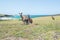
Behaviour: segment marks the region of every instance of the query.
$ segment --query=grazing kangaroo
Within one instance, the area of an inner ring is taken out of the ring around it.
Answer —
[[[52,15],[52,20],[56,20],[55,19]]]
[[[30,24],[31,22],[31,25],[33,21],[32,20],[30,17],[30,15],[22,15],[22,13],[19,13],[24,24]]]

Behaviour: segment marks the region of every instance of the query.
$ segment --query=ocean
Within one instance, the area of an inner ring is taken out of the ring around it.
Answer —
[[[30,15],[31,18],[41,17],[46,16],[48,15]],[[11,18],[18,18],[16,19],[22,18],[18,15],[16,15]]]

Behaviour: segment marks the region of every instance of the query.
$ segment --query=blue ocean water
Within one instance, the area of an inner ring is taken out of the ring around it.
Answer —
[[[31,18],[42,17],[47,15],[30,15]],[[16,19],[22,18],[18,15],[16,15],[11,18],[18,18]]]

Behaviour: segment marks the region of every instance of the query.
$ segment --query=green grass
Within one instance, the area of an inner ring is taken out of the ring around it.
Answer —
[[[59,33],[60,35],[60,16],[55,16],[55,20],[52,20],[51,17],[44,17],[34,18],[33,21],[35,23],[28,25],[23,25],[21,21],[17,20],[4,21],[0,21],[0,39],[4,39],[4,38],[12,36],[15,37],[20,37],[25,38],[29,40],[35,40],[39,39],[43,40],[41,39],[48,40],[55,40],[55,38],[54,37],[58,35],[55,33]],[[60,40],[59,35],[57,39],[58,40]]]

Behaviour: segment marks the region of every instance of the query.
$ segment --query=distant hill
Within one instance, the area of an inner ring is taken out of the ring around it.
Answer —
[[[0,17],[12,17],[13,15],[1,14],[0,13]]]
[[[52,15],[44,15],[47,16],[60,16],[60,14],[54,14]]]
[[[56,14],[56,15],[60,15],[60,14]]]

